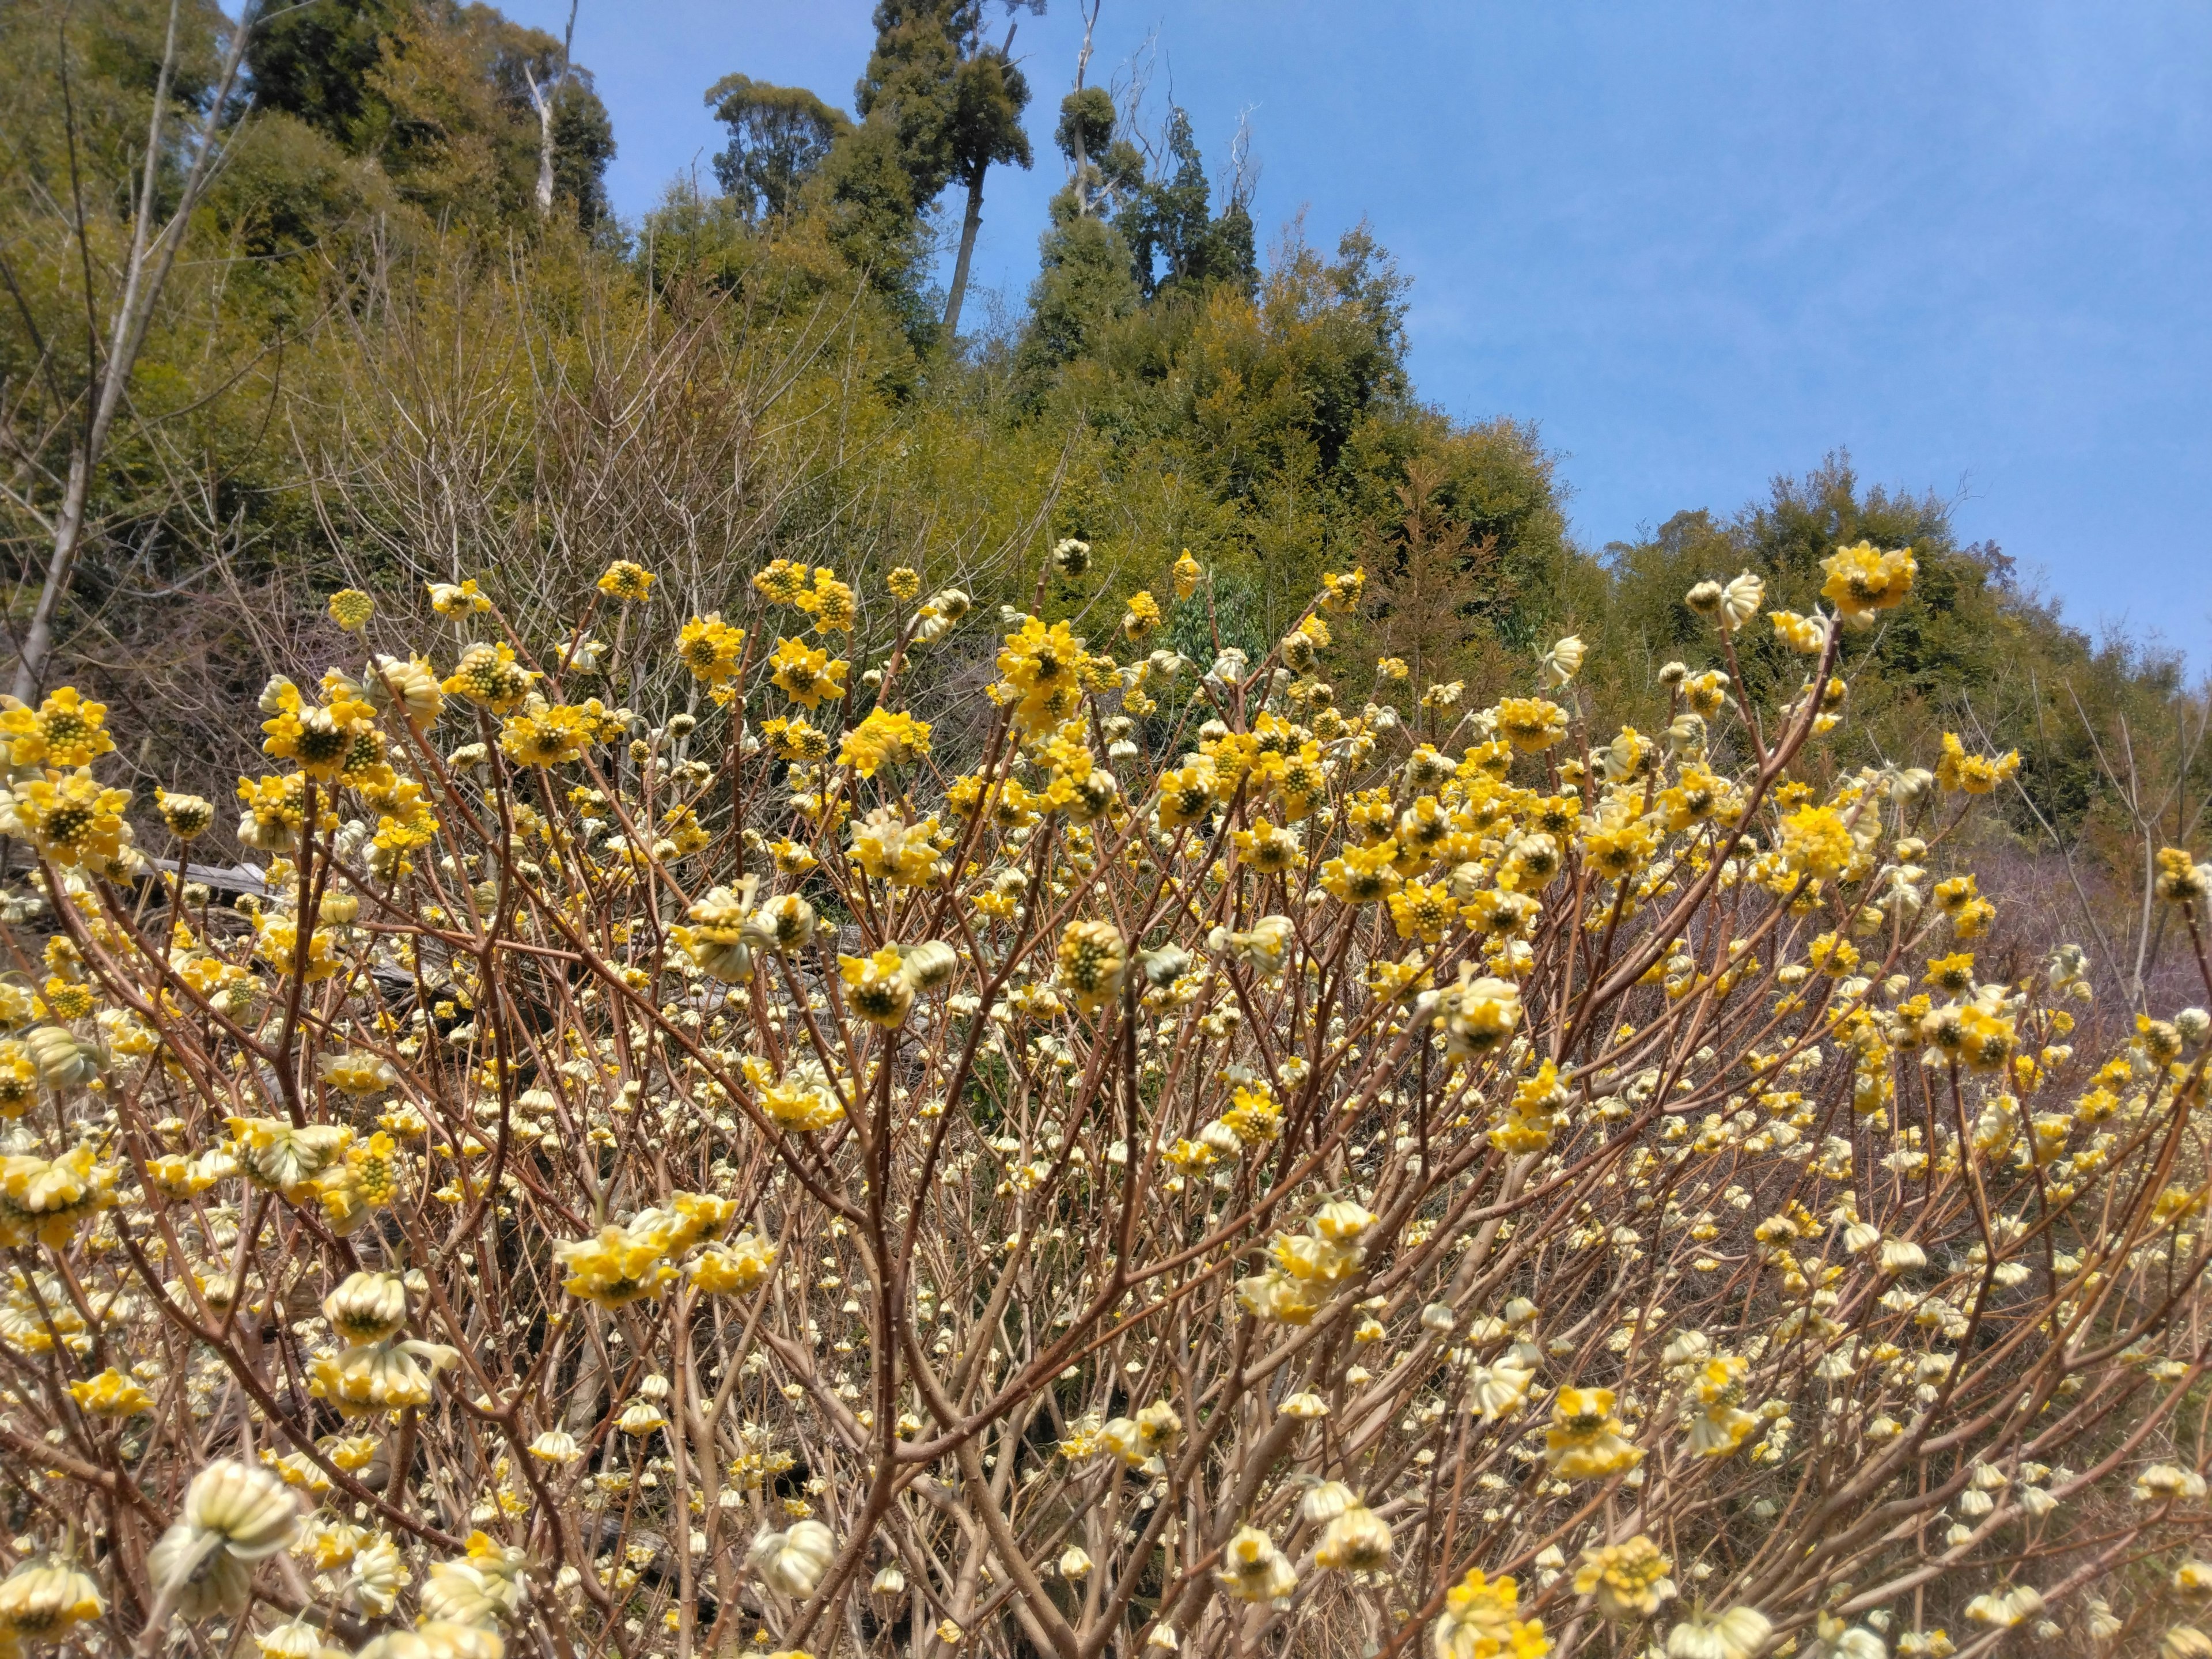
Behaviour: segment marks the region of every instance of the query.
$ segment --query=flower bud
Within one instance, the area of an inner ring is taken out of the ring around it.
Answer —
[[[355,1345],[375,1342],[396,1332],[406,1321],[406,1303],[404,1285],[396,1276],[362,1270],[351,1274],[324,1299],[322,1310],[336,1332]]]
[[[960,962],[956,950],[944,941],[932,940],[901,948],[907,979],[917,992],[930,992],[951,981],[957,970]]]
[[[785,1532],[767,1531],[757,1538],[748,1554],[748,1566],[774,1589],[799,1600],[811,1595],[827,1571],[835,1553],[834,1539],[828,1527],[813,1520],[800,1520]]]

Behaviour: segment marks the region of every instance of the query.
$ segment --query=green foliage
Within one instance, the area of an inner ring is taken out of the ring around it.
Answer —
[[[256,30],[248,46],[246,62],[257,107],[292,117],[343,146],[353,147],[369,122],[374,98],[368,76],[380,63],[383,41],[406,14],[405,0],[316,0],[315,4],[286,7]]]
[[[1091,86],[1073,90],[1063,99],[1054,133],[1055,145],[1073,165],[1080,155],[1096,159],[1104,155],[1111,142],[1116,123],[1116,114],[1111,96],[1104,88]]]
[[[800,190],[826,159],[835,141],[852,125],[850,119],[805,88],[775,86],[732,73],[708,89],[705,100],[731,132],[730,143],[713,158],[714,173],[725,194],[752,223],[787,217],[796,208]]]
[[[962,59],[956,75],[948,134],[952,179],[965,185],[978,181],[991,164],[1012,164],[1026,168],[1032,164],[1032,150],[1020,120],[1031,96],[1026,79],[1016,64],[995,51],[981,49]]]
[[[959,39],[975,0],[880,0],[873,13],[877,38],[866,70],[855,88],[854,102],[864,123],[873,122],[890,133],[899,166],[908,177],[909,198],[916,212],[927,210],[951,177],[954,167],[952,133],[957,103],[957,84],[960,69]]]
[[[1525,420],[1455,421],[1419,400],[1407,370],[1407,283],[1364,225],[1324,252],[1291,232],[1259,260],[1243,185],[1212,189],[1183,111],[1140,143],[1103,88],[1068,96],[1054,133],[1072,175],[1052,204],[1026,316],[963,356],[937,351],[941,314],[927,288],[938,193],[1030,158],[1019,118],[1030,90],[969,3],[885,0],[854,121],[809,91],[728,75],[706,94],[731,140],[714,161],[719,194],[679,184],[627,239],[611,233],[599,182],[615,137],[587,78],[551,37],[447,0],[325,0],[280,15],[248,53],[255,94],[149,334],[64,623],[64,665],[192,757],[198,715],[272,670],[319,674],[334,648],[319,607],[341,568],[407,605],[422,576],[524,570],[569,605],[610,556],[684,562],[683,601],[708,610],[767,556],[801,556],[858,577],[899,563],[1029,610],[1039,554],[1060,534],[1093,543],[1092,574],[1047,589],[1042,608],[1107,646],[1124,602],[1188,550],[1206,568],[1211,610],[1179,609],[1164,642],[1195,657],[1227,644],[1261,656],[1310,604],[1322,571],[1366,566],[1370,597],[1324,658],[1344,703],[1383,696],[1370,665],[1386,653],[1483,698],[1524,678],[1528,656],[1573,630],[1592,647],[1577,690],[1601,717],[1664,729],[1652,671],[1668,659],[1728,667],[1717,635],[1682,603],[1693,582],[1757,571],[1775,608],[1813,609],[1824,558],[1849,541],[1915,550],[1915,599],[1846,646],[1853,711],[1831,761],[1927,762],[1942,728],[2023,756],[2015,829],[2094,836],[2112,799],[2097,744],[2160,726],[2185,702],[2174,664],[2069,630],[1993,547],[1960,545],[1940,499],[1866,486],[1838,457],[1734,514],[1696,507],[1593,556],[1569,540],[1556,459]],[[60,476],[87,362],[81,257],[67,218],[71,148],[59,87],[65,49],[95,301],[104,315],[168,12],[154,0],[82,8],[27,0],[8,11],[0,88],[13,117],[0,234],[11,295],[0,319],[11,450],[35,477]],[[189,6],[174,112],[198,120],[229,22],[211,2]],[[1760,623],[1739,640],[1736,666],[1760,709],[1788,702],[1804,672]],[[556,216],[538,220],[535,83],[553,88]],[[18,591],[37,578],[42,527],[11,502],[0,520]]]
[[[1148,301],[1165,289],[1230,282],[1250,292],[1257,276],[1252,223],[1245,203],[1233,196],[1217,219],[1210,212],[1211,190],[1187,112],[1177,106],[1170,109],[1164,140],[1166,161],[1159,179],[1138,184],[1115,222],[1129,247],[1139,289]]]
[[[1025,380],[1039,384],[1053,371],[1086,354],[1109,325],[1132,315],[1140,297],[1131,271],[1131,252],[1117,229],[1108,222],[1077,213],[1073,200],[1063,194],[1053,203],[1054,224],[1041,243],[1042,270],[1031,291],[1030,324],[1021,350],[1020,363]]]
[[[1651,666],[1675,658],[1694,668],[1728,667],[1711,626],[1689,611],[1682,597],[1695,581],[1750,570],[1765,580],[1769,608],[1809,611],[1818,601],[1821,561],[1840,546],[1867,540],[1881,548],[1911,547],[1919,568],[1911,603],[1887,614],[1870,633],[1847,636],[1844,660],[1853,709],[1841,757],[1850,763],[1925,760],[1941,729],[1961,730],[1990,750],[2020,748],[2027,799],[2006,802],[2019,829],[2032,833],[2039,812],[2055,826],[2079,826],[2100,790],[2092,733],[2108,718],[2153,721],[2179,690],[2177,665],[2114,641],[2098,647],[2018,583],[2012,562],[1993,544],[1960,545],[1942,500],[1863,485],[1846,456],[1832,455],[1803,477],[1777,477],[1767,496],[1723,520],[1705,508],[1676,514],[1644,540],[1609,545],[1601,560],[1601,575],[1568,616],[1594,646],[1592,686],[1623,719],[1656,720],[1656,708],[1638,702]],[[1773,708],[1795,695],[1804,669],[1762,622],[1738,640],[1737,665],[1755,702]]]

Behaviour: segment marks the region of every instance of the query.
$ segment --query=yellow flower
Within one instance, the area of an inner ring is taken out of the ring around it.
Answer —
[[[1321,883],[1324,889],[1342,902],[1358,904],[1385,899],[1400,888],[1402,879],[1394,866],[1398,852],[1395,840],[1386,840],[1372,848],[1348,849],[1322,864]]]
[[[2206,896],[2208,886],[2206,866],[2195,864],[2186,848],[2167,847],[2156,853],[2156,891],[2160,897],[2173,902],[2201,902]]]
[[[1827,632],[1820,622],[1789,611],[1777,611],[1769,614],[1778,641],[1789,649],[1800,654],[1816,655],[1825,647]]]
[[[1971,1003],[1960,1012],[1957,1054],[1971,1070],[1986,1073],[2000,1070],[2012,1053],[2016,1037],[2012,1022],[2001,1018]]]
[[[903,957],[896,945],[886,945],[866,957],[840,955],[838,966],[847,988],[846,1000],[861,1018],[881,1028],[893,1030],[903,1024],[915,997],[914,987],[905,970]]]
[[[1073,921],[1065,930],[1058,951],[1060,976],[1084,1012],[1093,1012],[1120,992],[1127,967],[1127,951],[1121,933],[1109,921]]]
[[[391,1135],[382,1130],[346,1148],[342,1163],[316,1179],[316,1196],[332,1230],[342,1237],[358,1230],[374,1211],[388,1206],[398,1197],[403,1165]]]
[[[1612,1413],[1615,1396],[1610,1389],[1561,1389],[1555,1396],[1551,1422],[1546,1431],[1546,1459],[1554,1474],[1565,1480],[1601,1478],[1636,1468],[1644,1455],[1621,1437],[1626,1425]]]
[[[1341,574],[1323,573],[1321,604],[1324,610],[1340,612],[1352,609],[1359,600],[1365,580],[1364,568],[1355,568],[1352,571]]]
[[[1583,838],[1582,849],[1589,865],[1601,875],[1617,880],[1632,875],[1651,859],[1657,848],[1657,829],[1652,818],[1614,815],[1604,818]]]
[[[676,1270],[661,1261],[662,1247],[658,1240],[637,1236],[623,1227],[607,1224],[592,1238],[556,1244],[554,1257],[568,1273],[562,1286],[568,1293],[609,1309],[659,1294],[676,1276]]]
[[[791,602],[796,608],[814,617],[817,632],[850,632],[855,617],[855,600],[853,588],[836,578],[833,572],[824,567],[814,570],[814,587],[810,591],[798,594]]]
[[[1439,942],[1445,929],[1459,915],[1459,908],[1451,899],[1449,886],[1441,883],[1431,885],[1414,881],[1389,896],[1389,906],[1398,936],[1403,939],[1419,939],[1427,943]]]
[[[1548,700],[1539,698],[1506,698],[1498,705],[1497,732],[1522,753],[1536,753],[1551,747],[1566,735],[1567,711]]]
[[[934,878],[940,862],[936,842],[939,826],[933,816],[913,825],[906,823],[895,808],[885,807],[876,810],[854,825],[852,833],[852,854],[866,876],[910,886],[925,884]]]
[[[90,863],[100,866],[117,858],[128,831],[121,815],[129,804],[128,792],[101,787],[87,769],[66,773],[49,769],[44,776],[15,784],[8,796],[0,797],[0,833],[32,843],[42,855],[64,866]]]
[[[785,1077],[770,1084],[761,1080],[766,1074],[757,1062],[747,1061],[748,1076],[755,1080],[763,1114],[783,1127],[805,1133],[827,1128],[845,1119],[844,1106],[818,1062],[804,1062]]]
[[[1161,621],[1161,614],[1158,603],[1148,591],[1140,590],[1131,596],[1121,623],[1123,635],[1133,642],[1140,641],[1158,628]]]
[[[1161,830],[1173,830],[1196,821],[1214,805],[1218,780],[1214,766],[1201,758],[1185,767],[1164,771],[1160,777],[1157,812]]]
[[[88,985],[69,981],[58,975],[53,975],[45,982],[44,992],[49,1010],[55,1018],[65,1021],[84,1018],[91,1013],[94,1005],[93,993]]]
[[[40,1074],[25,1043],[16,1039],[0,1040],[0,1120],[21,1117],[35,1097]]]
[[[331,928],[301,928],[297,917],[273,911],[263,917],[257,936],[257,952],[278,975],[298,975],[308,983],[316,983],[332,977],[339,969],[336,938]],[[304,958],[300,949],[304,932]]]
[[[1397,683],[1411,679],[1412,668],[1403,659],[1393,656],[1387,656],[1378,659],[1376,666],[1378,676],[1383,680]]]
[[[1622,1544],[1585,1549],[1572,1583],[1577,1595],[1595,1596],[1600,1616],[1618,1620],[1652,1617],[1676,1592],[1670,1560],[1648,1536],[1639,1534]]]
[[[107,710],[102,704],[84,702],[76,689],[64,686],[47,696],[34,712],[13,696],[0,697],[0,736],[9,738],[11,763],[17,767],[41,765],[62,768],[83,768],[115,748],[112,738],[103,727]]]
[[[1235,832],[1232,837],[1240,862],[1266,874],[1279,873],[1290,868],[1297,860],[1303,848],[1296,835],[1260,817],[1251,830]]]
[[[808,567],[804,562],[778,557],[752,578],[754,587],[772,602],[789,605],[795,605],[805,591],[808,576]]]
[[[462,696],[492,713],[504,714],[521,702],[536,676],[518,665],[513,648],[504,643],[472,645],[460,656],[453,673],[441,684],[444,693]]]
[[[434,1375],[459,1363],[459,1352],[447,1346],[393,1337],[319,1356],[310,1366],[309,1393],[317,1398],[327,1400],[347,1417],[358,1416],[428,1405],[433,1400]]]
[[[911,600],[920,592],[921,580],[919,573],[907,566],[899,566],[892,568],[885,576],[886,586],[894,597],[903,602]]]
[[[1491,1581],[1480,1569],[1473,1569],[1447,1595],[1444,1609],[1432,1630],[1431,1643],[1436,1659],[1541,1659],[1552,1650],[1541,1621],[1516,1619],[1517,1585],[1510,1576]]]
[[[1534,1074],[1517,1084],[1510,1106],[1488,1133],[1492,1145],[1516,1155],[1547,1149],[1555,1133],[1566,1124],[1565,1111],[1571,1096],[1559,1080],[1555,1063],[1547,1059]]]
[[[426,585],[432,608],[441,615],[456,617],[483,612],[491,609],[491,600],[479,592],[477,581],[471,577],[458,584],[432,582]]]
[[[702,1291],[709,1294],[734,1294],[748,1291],[763,1281],[774,1267],[778,1255],[777,1248],[748,1231],[726,1244],[710,1245],[690,1262],[686,1270]]]
[[[883,766],[906,764],[930,752],[930,726],[904,712],[889,713],[880,708],[873,709],[860,724],[845,733],[837,763],[852,767],[861,777],[872,779]]]
[[[262,706],[273,715],[264,726],[264,750],[273,757],[293,760],[307,776],[327,782],[344,771],[356,769],[365,756],[372,764],[381,757],[380,745],[372,728],[372,705],[326,678],[327,706],[306,704],[295,684],[280,677],[264,695]]]
[[[1850,833],[1834,808],[1825,806],[1804,806],[1782,819],[1782,854],[1790,870],[1823,879],[1838,874],[1850,863],[1856,850]]]
[[[1492,977],[1476,977],[1472,964],[1462,964],[1458,986],[1439,996],[1437,1022],[1445,1032],[1448,1054],[1455,1058],[1467,1058],[1487,1053],[1505,1041],[1519,1024],[1522,1011],[1517,987],[1510,981]]]
[[[313,1124],[298,1127],[282,1119],[234,1117],[226,1120],[234,1144],[231,1150],[242,1172],[256,1183],[301,1202],[307,1196],[310,1182],[342,1158],[354,1132],[342,1125]]]
[[[112,1190],[119,1172],[114,1165],[96,1164],[91,1146],[82,1143],[51,1160],[31,1154],[0,1155],[0,1243],[19,1246],[34,1238],[57,1249],[65,1246],[79,1221],[113,1204]]]
[[[2016,749],[2001,757],[1967,755],[1957,734],[1946,732],[1942,738],[1943,756],[1935,771],[1936,781],[1943,789],[1978,795],[1990,793],[1999,783],[2016,775],[2021,759]]]
[[[742,656],[744,632],[723,622],[718,611],[702,617],[693,617],[679,632],[677,653],[696,680],[716,687],[735,673]]]
[[[1089,661],[1081,641],[1073,637],[1066,621],[1048,625],[1030,617],[1018,631],[1007,636],[996,664],[1015,704],[1015,720],[1026,735],[1049,732],[1076,710],[1084,688],[1084,672]]]
[[[216,811],[212,803],[197,795],[173,793],[158,787],[155,792],[155,805],[167,828],[179,841],[190,842],[211,826]]]
[[[347,587],[332,593],[328,601],[328,613],[342,629],[349,633],[360,631],[374,616],[375,609],[374,599],[361,590]]]
[[[812,711],[826,699],[841,699],[846,695],[845,677],[850,665],[844,659],[830,660],[826,651],[809,648],[799,639],[781,638],[769,659],[772,683],[794,702]]]
[[[1186,548],[1172,568],[1170,573],[1178,601],[1189,599],[1204,575],[1202,568]]]
[[[18,1567],[0,1586],[0,1633],[11,1644],[20,1636],[46,1645],[66,1641],[74,1627],[100,1617],[106,1608],[95,1580],[71,1567],[30,1561]]]
[[[152,1396],[139,1385],[111,1366],[88,1380],[70,1382],[68,1387],[70,1394],[82,1409],[96,1416],[122,1418],[150,1409],[154,1402]]]
[[[1917,566],[1910,548],[1880,553],[1869,542],[1862,542],[1838,550],[1821,563],[1827,578],[1820,592],[1844,620],[1855,623],[1869,621],[1875,611],[1894,608],[1911,592]]]
[[[594,722],[586,709],[564,705],[528,708],[504,720],[499,741],[501,750],[520,765],[532,767],[550,767],[579,760],[592,738]]]
[[[640,565],[629,560],[617,560],[599,578],[595,585],[600,592],[623,603],[642,601],[647,598],[655,576]]]

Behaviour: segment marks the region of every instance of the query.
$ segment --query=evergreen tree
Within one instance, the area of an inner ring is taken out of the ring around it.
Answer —
[[[968,15],[955,82],[950,140],[953,181],[965,187],[965,204],[959,243],[944,324],[946,342],[955,341],[968,281],[973,249],[981,222],[985,175],[994,163],[1016,163],[1026,170],[1032,163],[1031,148],[1020,120],[1030,96],[1026,79],[1012,60],[1012,26],[1000,46],[991,49],[981,40],[980,6],[963,8]],[[1042,0],[1034,0],[1034,9],[1042,10]]]
[[[552,120],[553,175],[556,198],[573,203],[579,227],[589,232],[611,222],[611,210],[605,188],[605,168],[617,151],[611,121],[604,105],[592,88],[589,72],[574,68],[554,95]]]
[[[1142,159],[1126,138],[1115,138],[1116,118],[1111,98],[1102,88],[1079,88],[1064,99],[1054,137],[1070,169],[1070,183],[1049,204],[1052,224],[1040,242],[1042,270],[1030,292],[1030,316],[1017,364],[1033,396],[1053,370],[1093,349],[1102,328],[1135,312],[1142,299],[1130,246],[1109,210],[1127,203],[1143,183]]]
[[[927,212],[951,178],[954,163],[951,138],[957,106],[959,54],[957,40],[964,15],[973,11],[979,0],[879,0],[873,15],[878,36],[864,74],[855,87],[855,106],[864,122],[884,125],[892,135],[896,161],[908,178],[909,200],[915,213]]]
[[[1181,106],[1171,106],[1164,140],[1164,156],[1160,176],[1139,184],[1115,221],[1131,249],[1135,277],[1146,301],[1164,290],[1230,281],[1249,293],[1257,274],[1253,229],[1246,204],[1233,188],[1219,217],[1210,215],[1211,191],[1188,113]]]
[[[473,221],[517,216],[544,202],[534,182],[541,170],[543,140],[550,137],[550,196],[572,204],[579,223],[589,228],[607,216],[604,171],[616,151],[611,124],[586,71],[569,63],[561,40],[515,23],[490,6],[445,0],[316,0],[313,4],[281,7],[250,35],[246,59],[256,110],[289,115],[354,154],[375,155],[404,197],[438,214]],[[538,110],[541,94],[550,100],[544,125]]]
[[[377,96],[370,84],[370,72],[378,66],[383,42],[408,10],[406,0],[316,0],[316,3],[282,8],[258,26],[248,40],[246,60],[256,108],[288,113],[350,148],[358,143],[365,119],[373,118]]]
[[[800,191],[827,159],[836,140],[853,127],[849,118],[806,88],[771,85],[734,72],[718,82],[706,93],[706,102],[730,132],[730,143],[712,159],[720,187],[756,225],[787,218],[797,207]]]

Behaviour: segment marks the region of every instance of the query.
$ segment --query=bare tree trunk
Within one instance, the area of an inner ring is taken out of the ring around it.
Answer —
[[[523,71],[540,127],[538,173],[534,193],[535,208],[541,221],[550,218],[555,191],[555,150],[553,94],[569,76],[573,51],[573,35],[580,0],[572,0],[557,70],[541,88],[526,64]]]
[[[163,56],[154,93],[145,160],[133,204],[133,221],[122,297],[110,329],[106,357],[94,365],[90,410],[82,437],[73,445],[60,506],[52,520],[52,544],[40,592],[20,647],[12,683],[13,696],[27,703],[35,697],[46,663],[52,650],[56,620],[80,549],[93,483],[161,290],[217,158],[215,116],[229,99],[255,19],[251,8],[235,27],[209,104],[210,117],[179,191],[174,211],[156,234],[149,227],[159,182],[164,117],[177,58],[180,0],[171,0]],[[80,207],[74,229],[82,245],[87,234]],[[77,136],[73,114],[68,125],[72,150]]]
[[[550,216],[554,198],[554,155],[553,112],[550,94],[557,81],[550,82],[543,88],[526,65],[526,81],[539,124],[538,167],[534,197],[537,212],[541,220]]]
[[[942,330],[948,348],[957,341],[958,325],[969,279],[973,249],[980,226],[985,167],[979,165],[969,184],[963,224]]]
[[[1074,188],[1079,215],[1088,217],[1091,211],[1087,180],[1088,158],[1079,125],[1076,124],[1074,134]],[[1082,91],[1091,52],[1093,31],[1103,0],[1091,0],[1087,9],[1084,9],[1085,30],[1075,76],[1075,91]]]

